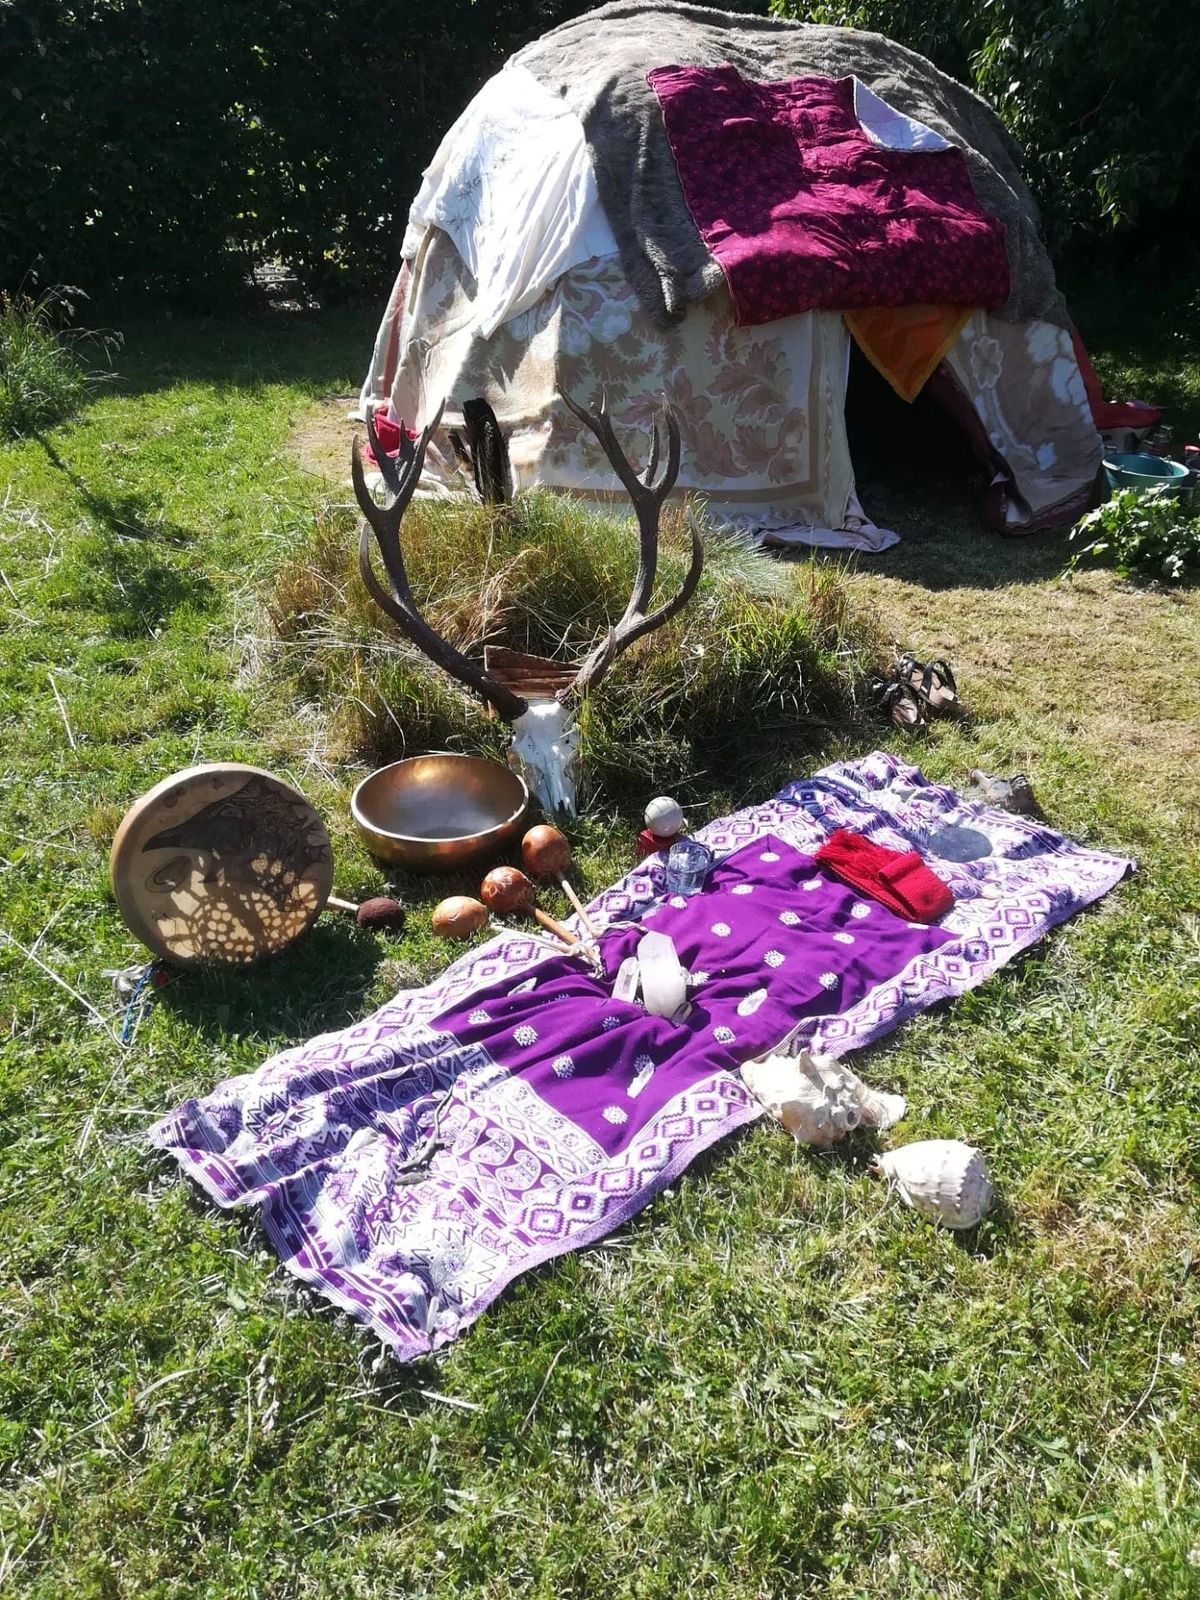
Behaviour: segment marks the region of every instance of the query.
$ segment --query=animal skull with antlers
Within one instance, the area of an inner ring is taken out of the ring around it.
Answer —
[[[571,664],[488,649],[482,666],[440,636],[422,615],[412,596],[400,542],[400,524],[419,480],[429,442],[442,417],[444,402],[414,443],[402,435],[399,455],[394,459],[384,453],[369,415],[366,429],[389,497],[381,504],[366,485],[360,440],[353,440],[352,481],[364,518],[359,541],[359,568],[370,596],[430,660],[492,705],[514,731],[509,761],[523,769],[535,794],[547,811],[574,814],[577,743],[573,702],[596,686],[622,651],[678,613],[695,592],[702,573],[705,552],[696,527],[689,521],[692,549],[689,569],[677,593],[655,610],[648,610],[657,572],[659,520],[662,507],[678,476],[681,453],[679,427],[670,407],[664,402],[661,421],[665,424],[666,463],[660,476],[660,418],[653,421],[648,465],[639,475],[618,444],[603,398],[598,413],[588,412],[560,389],[560,399],[596,437],[632,502],[639,528],[639,561],[632,591],[622,616],[579,664]],[[372,535],[387,575],[387,588],[380,582],[372,564]]]

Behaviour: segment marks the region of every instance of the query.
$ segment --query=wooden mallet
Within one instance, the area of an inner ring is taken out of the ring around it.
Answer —
[[[572,862],[572,854],[569,842],[558,829],[547,825],[538,825],[527,831],[522,841],[522,856],[525,867],[532,876],[539,879],[555,878],[578,915],[583,926],[593,942],[598,942],[599,934],[565,875]]]
[[[331,894],[326,899],[325,906],[354,916],[360,927],[399,931],[403,929],[406,919],[406,909],[400,901],[387,897],[372,897],[360,904],[346,900]]]

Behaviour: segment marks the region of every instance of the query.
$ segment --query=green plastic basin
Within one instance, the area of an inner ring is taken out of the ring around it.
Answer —
[[[1170,483],[1179,483],[1188,477],[1188,469],[1176,462],[1148,454],[1134,453],[1114,453],[1105,457],[1104,464],[1110,488],[1131,487],[1144,490]]]

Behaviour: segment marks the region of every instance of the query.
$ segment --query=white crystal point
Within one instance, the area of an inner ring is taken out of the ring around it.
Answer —
[[[686,1000],[687,975],[681,964],[673,941],[665,934],[652,931],[642,935],[637,950],[643,1004],[650,1015],[670,1018]]]

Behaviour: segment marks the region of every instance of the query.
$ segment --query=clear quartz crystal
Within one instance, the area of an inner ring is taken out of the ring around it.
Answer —
[[[639,942],[637,954],[640,972],[643,1001],[647,1012],[655,1016],[670,1017],[683,1005],[686,998],[687,975],[680,963],[672,939],[655,931],[644,935]]]

